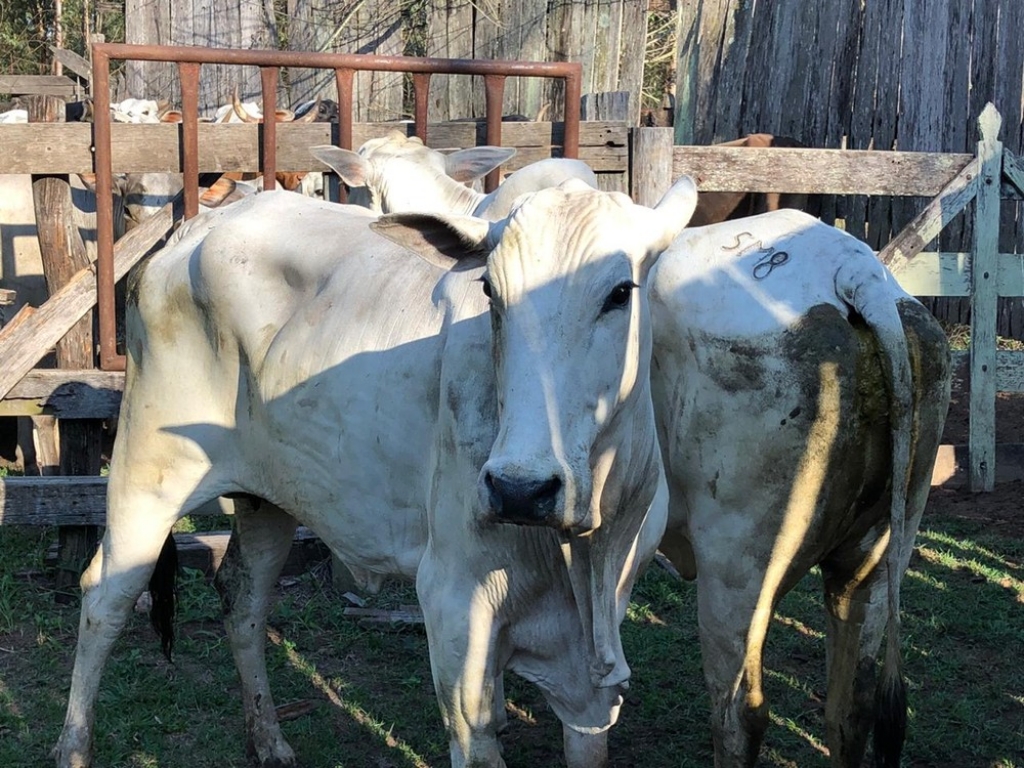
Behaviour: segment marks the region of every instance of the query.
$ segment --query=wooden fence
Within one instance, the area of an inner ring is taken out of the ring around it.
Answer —
[[[629,190],[636,201],[649,204],[657,200],[672,179],[686,172],[696,177],[700,191],[763,191],[855,195],[925,196],[933,199],[922,213],[878,254],[911,294],[970,295],[974,310],[970,352],[961,363],[970,365],[971,428],[967,474],[971,488],[990,491],[995,481],[994,392],[1024,390],[1024,354],[995,352],[995,300],[998,295],[1024,295],[1024,255],[998,253],[999,200],[1024,197],[1024,163],[998,142],[999,116],[992,107],[980,119],[982,138],[973,154],[958,154],[823,150],[762,150],[672,145],[672,129],[630,128],[623,122],[583,122],[580,157],[595,167],[604,188]],[[9,324],[0,335],[0,415],[48,414],[67,419],[99,419],[117,414],[124,374],[89,370],[39,370],[32,367],[95,303],[95,274],[88,268],[79,273],[41,309]],[[105,517],[105,478],[96,477],[52,477],[48,478],[0,478],[0,524],[102,525]],[[0,173],[76,173],[93,171],[89,126],[68,124],[4,126],[5,145],[15,148],[0,157]],[[115,126],[114,165],[117,171],[179,171],[179,126]],[[201,171],[256,171],[259,125],[205,125],[200,135]],[[279,169],[293,171],[318,170],[305,148],[331,140],[332,126],[323,124],[278,124]],[[174,225],[171,205],[116,244],[115,273],[122,276]],[[558,123],[508,124],[505,142],[521,147],[513,166],[556,153],[561,127]],[[975,241],[970,252],[922,252],[922,248],[974,200]],[[428,143],[441,149],[479,144],[481,127],[463,122],[431,126]],[[395,128],[393,124],[357,125],[353,133],[357,143]]]
[[[1017,157],[1024,153],[1024,3],[1019,0],[894,0],[859,2],[788,0],[752,3],[729,0],[709,0],[699,3],[679,3],[675,129],[678,144],[712,144],[759,131],[796,138],[808,147],[972,153],[978,137],[974,121],[988,102],[994,103],[1007,122],[1000,138]],[[841,219],[848,230],[879,250],[918,214],[929,201],[912,196],[891,197],[835,194],[825,200],[824,220]],[[1018,198],[1004,199],[998,227],[1000,252],[1024,253],[1024,206]],[[1024,300],[1007,297],[998,302],[1000,334],[1024,340]],[[973,240],[973,219],[968,217],[945,228],[935,248],[949,252],[969,251]],[[940,319],[966,323],[970,313],[969,301],[947,298],[930,304]]]
[[[267,15],[269,4],[234,0],[204,0],[203,4],[177,0],[125,0],[126,43],[244,48],[286,48],[297,51],[426,56],[442,58],[580,62],[583,67],[583,93],[623,90],[639,95],[642,83],[647,20],[647,0],[454,0],[414,3],[397,0],[287,0],[285,14]],[[400,73],[366,72],[357,75],[354,88],[357,121],[384,121],[408,117],[407,79]],[[484,115],[483,90],[468,77],[450,77],[432,82],[429,118],[438,121]],[[254,67],[205,66],[200,82],[200,109],[210,110],[226,102],[237,83],[246,97],[259,94],[259,78]],[[536,117],[543,104],[549,104],[553,115],[561,114],[561,86],[528,78],[509,78],[503,111]],[[129,61],[125,96],[178,100],[175,69],[170,65]],[[323,70],[292,69],[283,74],[280,86],[282,103],[294,105],[332,90],[333,73]]]

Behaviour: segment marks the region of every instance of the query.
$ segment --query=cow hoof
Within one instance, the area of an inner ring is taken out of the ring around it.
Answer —
[[[52,752],[57,768],[90,768],[92,764],[92,758],[91,749],[88,745],[84,746],[70,744],[75,740],[62,735]]]
[[[253,765],[259,768],[298,768],[298,762],[292,748],[281,738],[257,747],[253,741],[248,742],[246,751]]]

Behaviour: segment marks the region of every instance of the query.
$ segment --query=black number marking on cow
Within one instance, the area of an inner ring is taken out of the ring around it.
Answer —
[[[773,246],[765,247],[762,241],[756,238],[749,232],[741,232],[736,235],[734,244],[721,246],[723,250],[735,250],[740,249],[740,255],[756,250],[764,254],[753,267],[752,274],[755,280],[763,280],[776,268],[788,262],[789,258],[788,252],[776,250]],[[741,249],[741,243],[744,238],[749,238],[754,241]]]

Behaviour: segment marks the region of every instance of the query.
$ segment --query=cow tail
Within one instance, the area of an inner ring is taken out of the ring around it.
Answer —
[[[887,554],[887,589],[888,617],[883,665],[876,692],[876,710],[873,739],[875,768],[898,768],[906,732],[907,716],[906,688],[901,669],[900,616],[900,595],[913,421],[912,374],[907,340],[898,309],[892,278],[871,255],[871,270],[858,269],[856,258],[846,262],[853,269],[841,269],[837,277],[838,293],[862,316],[879,343],[881,360],[889,386],[892,482],[890,514],[890,538]]]
[[[150,616],[153,627],[160,636],[162,650],[168,661],[172,661],[172,652],[174,640],[174,621],[176,606],[176,581],[178,570],[178,554],[173,534],[168,534],[160,553],[153,573],[149,582],[149,590],[152,601]]]

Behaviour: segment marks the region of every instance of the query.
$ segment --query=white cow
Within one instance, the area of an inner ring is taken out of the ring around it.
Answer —
[[[597,177],[586,163],[573,159],[551,158],[532,163],[512,174],[494,191],[486,195],[467,187],[464,183],[480,178],[510,159],[515,153],[516,149],[486,146],[463,149],[447,155],[426,146],[418,139],[393,130],[387,136],[368,141],[356,152],[328,145],[309,148],[313,155],[336,172],[351,190],[349,202],[383,213],[408,211],[465,214],[496,221],[508,215],[518,197],[524,193],[555,186],[569,179],[577,179],[597,188]]]
[[[107,529],[100,549],[84,576],[80,632],[65,727],[54,753],[60,768],[88,766],[99,678],[111,647],[153,569],[173,523],[197,505],[222,495],[239,495],[234,538],[217,578],[234,656],[240,673],[250,747],[263,765],[292,766],[295,758],[278,727],[263,655],[269,593],[288,552],[297,520],[310,527],[355,571],[415,578],[426,621],[435,684],[455,766],[503,766],[495,731],[502,721],[501,671],[508,667],[539,685],[562,722],[569,768],[604,766],[607,729],[615,722],[630,673],[618,636],[633,579],[664,531],[666,495],[649,392],[650,333],[644,283],[656,258],[685,224],[695,205],[695,187],[687,178],[676,184],[654,211],[577,183],[536,193],[499,223],[458,216],[397,215],[381,219],[359,208],[319,202],[282,192],[260,194],[192,221],[141,270],[129,304],[126,384],[108,491]],[[162,605],[170,590],[154,578],[155,605]]]
[[[662,548],[688,577],[697,576],[699,622],[705,675],[711,698],[716,768],[753,767],[769,716],[762,683],[762,650],[777,601],[814,566],[821,566],[827,612],[827,741],[834,767],[860,768],[869,732],[874,725],[876,766],[898,766],[906,713],[899,653],[899,589],[929,490],[931,472],[950,396],[950,359],[945,333],[923,306],[904,292],[864,243],[801,212],[781,211],[685,231],[660,259],[650,280],[655,339],[652,386],[670,494],[670,519]],[[885,661],[876,691],[875,657],[887,631]]]

